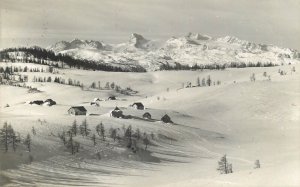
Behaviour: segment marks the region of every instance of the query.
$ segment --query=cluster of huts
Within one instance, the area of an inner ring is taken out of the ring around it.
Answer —
[[[86,115],[87,113],[87,111],[85,107],[81,106],[73,106],[68,110],[68,114],[73,115]],[[95,98],[94,97],[93,101],[90,102],[90,105],[99,106],[100,106],[99,102],[102,101],[106,100],[105,99]],[[108,100],[116,100],[116,97],[114,96],[110,96],[106,99]]]
[[[50,99],[46,99],[45,101],[41,100],[38,100],[30,101],[29,104],[34,105],[32,104],[38,105],[51,106],[56,105],[56,102],[54,100]]]
[[[68,114],[73,115],[85,115],[87,114],[87,110],[82,106],[73,106],[68,110]],[[122,110],[118,107],[115,107],[115,109],[111,111],[110,116],[113,117],[118,118],[129,119],[134,118],[134,116],[128,115],[124,115]],[[139,110],[143,110],[145,109],[144,105],[140,102],[136,102],[129,106]],[[167,123],[173,123],[170,117],[166,113],[161,119],[162,122]],[[152,120],[152,117],[150,113],[149,112],[146,112],[142,115],[143,119],[149,120]]]
[[[95,98],[94,99],[94,100],[90,102],[90,105],[98,106],[99,107],[100,106],[99,102],[101,101],[105,101],[105,99]],[[106,99],[109,100],[115,100],[118,99],[114,96],[110,96]]]
[[[110,96],[106,99],[94,98],[92,102],[95,102],[109,100],[117,100],[116,96]]]
[[[117,107],[111,112],[111,116],[113,117],[120,118],[128,119],[133,117],[129,115],[124,115],[122,110]],[[167,123],[173,123],[170,117],[166,113],[161,119],[162,122]],[[135,103],[132,105],[131,106],[139,110],[144,110],[144,105],[141,103]],[[152,117],[150,113],[148,112],[146,112],[142,115],[143,119],[152,120]]]

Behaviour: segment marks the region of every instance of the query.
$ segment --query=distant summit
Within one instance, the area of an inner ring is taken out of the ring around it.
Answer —
[[[213,38],[207,35],[203,35],[198,33],[188,33],[187,35],[187,39],[188,38],[196,40],[209,40]]]
[[[133,33],[130,38],[129,43],[133,45],[133,46],[138,48],[142,48],[146,47],[144,45],[150,41],[146,39],[141,35],[139,34]]]
[[[94,49],[99,50],[103,49],[103,45],[101,42],[92,40],[81,40],[76,38],[69,42],[65,41],[61,41],[56,43],[53,45],[48,47],[47,49],[51,50],[55,52],[59,52],[64,50],[75,49],[79,48],[80,49]]]

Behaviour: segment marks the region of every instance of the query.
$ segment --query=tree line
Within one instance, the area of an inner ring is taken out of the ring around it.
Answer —
[[[197,63],[191,66],[189,65],[182,64],[175,62],[175,65],[170,65],[167,61],[166,63],[162,63],[161,67],[160,65],[160,70],[202,70],[206,69],[211,70],[224,70],[227,68],[237,68],[256,67],[271,67],[276,66],[278,65],[271,62],[264,63],[260,62],[255,62],[257,63],[251,62],[246,63],[244,62],[233,62],[221,64],[214,63],[212,64],[200,64],[198,65]]]
[[[106,86],[102,86],[100,81],[96,82],[92,82],[92,85],[91,83],[90,88],[94,89],[105,90],[114,90],[118,93],[124,94],[125,95],[129,95],[138,93],[138,92],[134,90],[130,87],[123,88],[115,83],[116,82],[106,82],[105,85]]]
[[[77,59],[69,55],[65,54],[57,53],[57,54],[52,51],[48,50],[38,47],[22,47],[18,48],[8,48],[0,51],[0,60],[5,61],[13,61],[11,62],[19,61],[38,64],[51,65],[63,68],[67,66],[71,68],[90,70],[112,71],[115,72],[147,72],[143,67],[136,67],[124,68],[113,66],[103,63],[103,61],[98,61],[82,59]],[[13,52],[14,54],[22,56],[19,59],[9,54]]]
[[[41,77],[43,76],[34,76],[32,81],[35,82],[53,82],[55,83],[67,85],[81,87],[83,91],[85,88],[84,84],[79,81],[75,79],[70,79],[72,78],[65,79],[61,77],[57,77],[57,75],[54,79],[50,76],[46,77],[47,76]],[[131,89],[131,87],[123,88],[115,83],[116,82],[106,82],[105,86],[103,87],[102,88],[101,83],[99,80],[96,84],[96,82],[92,82],[92,83],[88,88],[103,90],[114,90],[118,93],[120,93],[126,95],[136,94],[138,92],[136,91]]]
[[[185,88],[200,87],[212,86],[219,85],[221,84],[221,81],[219,80],[216,81],[212,80],[211,76],[209,75],[205,78],[204,76],[202,79],[199,77],[197,77],[195,85],[192,85],[192,82],[182,83],[182,88],[179,89]],[[169,88],[167,88],[167,91],[169,91]]]
[[[254,67],[269,67],[278,66],[278,65],[271,62],[264,63],[257,61],[259,62],[253,63],[255,62],[247,62],[249,63],[241,62],[231,62],[226,64],[226,67],[229,68],[239,68]]]
[[[10,146],[14,152],[15,152],[20,143],[24,143],[22,144],[25,145],[28,151],[31,152],[32,139],[31,138],[30,134],[26,134],[28,135],[24,138],[21,138],[21,137],[20,133],[16,132],[11,125],[6,122],[4,122],[4,124],[2,128],[0,130],[0,145],[1,143],[6,153],[7,152],[8,152]],[[35,133],[34,134],[35,136]]]
[[[44,75],[44,77],[38,76],[34,76],[32,80],[34,82],[53,82],[55,83],[68,85],[73,86],[83,87],[83,84],[79,81],[74,79],[68,78],[67,80],[61,77],[56,77],[52,78],[52,76],[45,77]]]
[[[202,64],[198,65],[197,63],[192,66],[184,64],[182,64],[175,62],[175,65],[170,65],[167,61],[166,63],[162,63],[161,67],[160,65],[160,70],[202,70],[206,69],[213,70],[223,70],[227,67],[225,65],[217,64]]]
[[[232,163],[229,162],[227,158],[227,155],[226,154],[224,155],[220,158],[220,161],[218,161],[218,165],[217,169],[220,173],[221,174],[228,174],[233,173],[233,168]],[[261,165],[259,160],[255,160],[254,165],[254,169],[258,169],[261,168]]]
[[[4,69],[4,67],[0,67],[0,73],[13,74],[15,72],[50,72],[46,70],[47,69],[41,68],[28,68],[27,66],[23,67],[10,67],[6,66]]]
[[[102,142],[106,144],[110,141],[117,142],[121,145],[125,146],[128,149],[134,153],[136,153],[140,150],[139,145],[144,145],[145,152],[150,144],[151,144],[150,139],[154,140],[155,136],[152,132],[149,136],[146,132],[142,133],[138,128],[135,130],[133,130],[130,124],[128,127],[123,126],[122,129],[111,127],[108,131],[101,121],[93,130],[89,128],[89,124],[85,118],[79,125],[75,119],[71,126],[66,130],[64,130],[60,133],[58,133],[58,137],[66,148],[72,154],[77,154],[80,150],[80,143],[77,137],[80,136],[91,141],[92,146],[96,146]],[[97,157],[101,157],[100,153],[96,153]]]

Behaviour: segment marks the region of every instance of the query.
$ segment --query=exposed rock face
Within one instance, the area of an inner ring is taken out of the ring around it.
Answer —
[[[150,41],[146,39],[142,36],[142,35],[134,33],[133,33],[130,38],[129,43],[133,45],[134,47],[138,48],[142,48],[146,47],[144,45],[148,42]]]

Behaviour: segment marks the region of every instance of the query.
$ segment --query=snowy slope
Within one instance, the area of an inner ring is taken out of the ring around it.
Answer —
[[[148,70],[158,70],[162,63],[167,64],[174,65],[175,62],[192,66],[195,64],[211,64],[215,63],[220,64],[228,64],[232,62],[239,63],[255,63],[259,62],[263,63],[288,64],[298,63],[300,58],[300,53],[295,50],[287,48],[283,48],[271,45],[253,43],[230,36],[215,38],[205,35],[190,33],[186,36],[182,37],[172,37],[166,41],[150,40],[143,37],[142,35],[134,33],[130,37],[129,42],[118,44],[110,44],[110,45],[95,41],[85,41],[76,39],[70,42],[62,41],[48,47],[48,49],[61,53],[69,54],[77,58],[93,60],[118,65],[128,65],[130,64],[134,66],[140,65]]]
[[[12,168],[0,171],[0,185],[2,179],[6,179],[7,186],[51,186],[55,185],[68,186],[158,186],[162,187],[175,186],[299,186],[300,159],[299,141],[300,81],[299,64],[296,64],[296,72],[291,72],[292,66],[286,66],[262,68],[227,69],[223,71],[164,71],[140,73],[100,72],[71,69],[62,69],[60,74],[25,72],[21,73],[29,75],[29,85],[36,87],[43,92],[37,93],[28,93],[27,89],[5,85],[0,85],[0,118],[0,125],[6,121],[12,124],[15,130],[23,136],[31,132],[32,125],[37,129],[37,135],[33,137],[33,148],[34,162],[30,164],[18,160]],[[97,146],[93,146],[90,139],[77,137],[84,145],[80,153],[74,156],[68,154],[56,137],[50,136],[50,132],[56,134],[71,125],[74,119],[80,123],[86,117],[91,129],[101,122],[108,128],[132,125],[133,129],[140,128],[141,131],[154,132],[156,136],[155,146],[148,146],[151,153],[150,159],[141,161],[138,157],[117,146],[108,140],[104,143],[100,141]],[[33,76],[59,76],[79,80],[87,86],[94,81],[101,81],[101,85],[113,81],[122,87],[130,86],[135,90],[139,91],[138,95],[129,96],[117,94],[118,100],[112,101],[100,101],[100,107],[90,106],[89,102],[96,97],[106,98],[111,94],[116,94],[113,90],[82,90],[77,87],[46,82],[42,83],[31,82]],[[172,125],[133,119],[118,119],[109,117],[108,112],[116,106],[120,107],[127,114],[140,116],[146,111],[151,113],[155,119],[166,113],[170,115],[172,119],[177,125]],[[206,78],[209,74],[213,80],[221,80],[222,84],[218,86],[186,88],[180,90],[182,83],[190,81],[195,85],[197,77]],[[233,164],[234,174],[220,175],[216,170],[218,161],[223,154],[227,154],[229,161]],[[82,105],[98,116],[67,116],[67,110],[74,105]],[[58,105],[50,107],[24,104],[28,100],[46,99],[51,98],[57,101]],[[0,167],[13,162],[9,155],[14,155],[10,148],[8,155],[0,151]],[[147,109],[143,111],[136,111],[127,107],[135,101],[142,101]],[[261,169],[253,169],[255,159],[261,160]],[[99,160],[94,157],[95,152],[101,150],[103,158]],[[256,73],[256,82],[250,82],[249,77],[252,73]],[[22,155],[14,158],[29,156],[27,152],[22,151],[15,155]],[[284,70],[288,75],[279,75],[278,68]],[[273,79],[269,81],[263,75],[265,71]],[[19,66],[20,64],[7,63],[8,66]],[[158,133],[163,137],[168,137],[173,139],[159,138]],[[3,107],[8,103],[10,107]],[[42,123],[38,119],[47,121]]]

